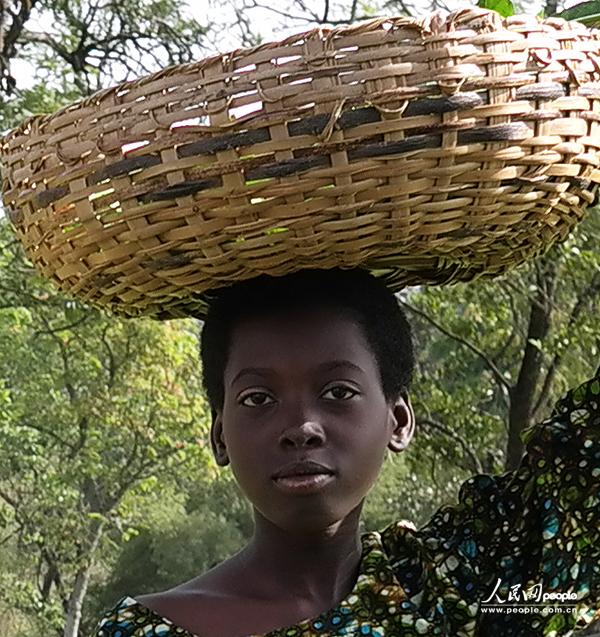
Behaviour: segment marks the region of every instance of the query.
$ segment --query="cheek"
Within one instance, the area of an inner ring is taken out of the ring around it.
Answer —
[[[357,483],[364,482],[372,484],[376,481],[386,456],[386,451],[388,444],[388,429],[386,417],[380,416],[375,419],[371,413],[370,422],[357,428],[351,438],[347,436],[342,436],[339,443],[345,451],[344,455],[352,465],[346,468],[351,481]]]
[[[232,448],[230,455],[230,463],[229,467],[239,487],[245,496],[254,504],[263,500],[265,489],[269,487],[267,477],[264,472],[260,471],[260,465],[256,455],[250,446],[246,445],[243,449]]]
[[[252,433],[249,429],[245,432],[233,429],[229,430],[224,430],[224,437],[230,461],[235,468],[239,471],[249,471],[251,466],[260,458],[261,452],[261,444],[260,436],[256,433]]]
[[[224,438],[229,458],[231,471],[242,488],[246,490],[246,485],[251,489],[258,481],[263,472],[260,471],[262,458],[263,460],[268,443],[265,439],[265,430],[251,427],[252,423],[237,423],[235,428],[224,428]]]
[[[367,480],[372,484],[375,482],[380,472],[386,456],[387,443],[388,443],[385,433],[385,430],[382,426],[376,434],[371,434],[368,441],[365,440],[363,457],[364,457],[363,467],[359,468]]]
[[[358,436],[362,444],[369,447],[371,450],[379,448],[385,449],[388,443],[389,421],[389,410],[386,404],[378,402],[374,405],[369,406],[365,405],[356,419],[358,430]]]

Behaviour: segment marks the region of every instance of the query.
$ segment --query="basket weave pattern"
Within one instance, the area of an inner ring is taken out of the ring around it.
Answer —
[[[520,16],[503,20],[495,13],[472,8],[443,17],[436,13],[423,20],[389,18],[331,30],[319,29],[287,39],[175,67],[100,92],[52,115],[32,117],[4,138],[0,146],[4,199],[17,232],[35,266],[63,290],[121,313],[169,318],[204,312],[207,291],[266,272],[279,275],[304,267],[365,266],[386,277],[393,290],[409,284],[445,282],[501,273],[564,238],[582,217],[600,181],[600,42],[597,33],[577,23]]]

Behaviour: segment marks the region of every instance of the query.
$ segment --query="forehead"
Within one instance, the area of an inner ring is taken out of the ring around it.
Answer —
[[[329,361],[343,359],[360,364],[367,373],[377,373],[376,360],[362,328],[351,312],[344,310],[319,308],[317,309],[287,310],[266,316],[244,319],[236,324],[231,335],[226,377],[240,367],[249,366],[292,368],[310,368]]]

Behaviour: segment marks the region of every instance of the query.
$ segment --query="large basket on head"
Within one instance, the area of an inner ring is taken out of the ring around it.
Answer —
[[[14,225],[33,264],[64,291],[118,312],[167,318],[204,313],[208,294],[216,288],[264,273],[280,275],[302,268],[366,267],[386,277],[392,288],[499,274],[564,238],[583,215],[600,181],[600,42],[597,33],[577,23],[520,16],[504,20],[494,13],[472,8],[443,17],[379,19],[344,28],[315,30],[286,39],[176,67],[99,92],[50,116],[32,117],[1,141],[4,198]]]

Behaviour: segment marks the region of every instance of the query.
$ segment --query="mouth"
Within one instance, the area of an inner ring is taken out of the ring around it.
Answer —
[[[281,469],[272,476],[273,481],[278,488],[284,492],[296,494],[307,494],[319,491],[335,479],[335,472],[330,468],[324,465],[317,463],[308,461],[306,462],[294,463]]]

